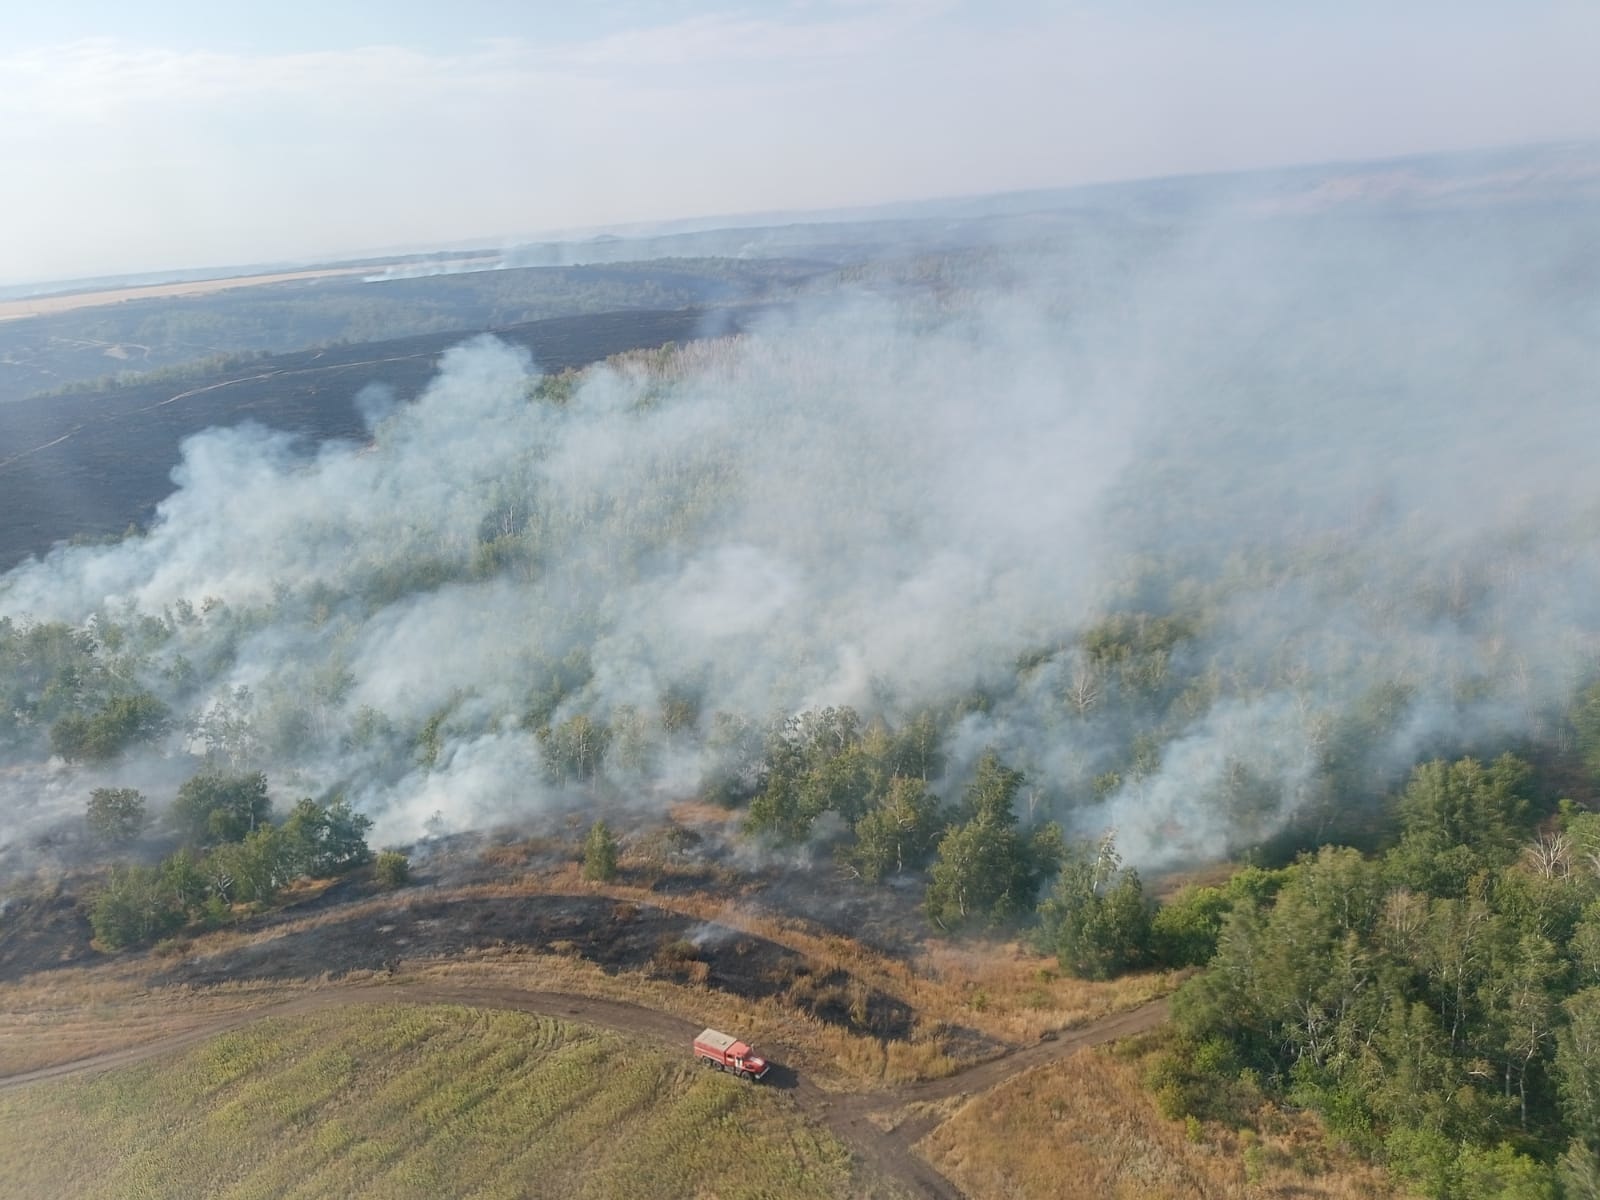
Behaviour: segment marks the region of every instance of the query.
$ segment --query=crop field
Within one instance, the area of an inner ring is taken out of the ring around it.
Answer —
[[[0,1095],[0,1194],[9,1197],[436,1197],[442,1195],[483,1197],[829,1197],[885,1194],[853,1172],[849,1155],[836,1139],[816,1128],[780,1093],[697,1068],[688,1059],[623,1037],[525,1014],[442,1006],[371,1006],[267,1019],[168,1058],[87,1078],[29,1085]]]

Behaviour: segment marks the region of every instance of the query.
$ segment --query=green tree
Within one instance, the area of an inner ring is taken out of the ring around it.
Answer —
[[[199,912],[206,901],[208,889],[207,877],[202,865],[190,849],[181,848],[162,862],[159,868],[160,883],[178,906],[191,916]]]
[[[114,869],[108,882],[92,899],[88,917],[96,939],[106,949],[117,949],[151,942],[182,926],[185,915],[155,869],[135,866],[120,866]]]
[[[1005,765],[994,751],[990,750],[981,757],[972,780],[963,793],[963,815],[969,820],[996,826],[1012,826],[1016,824],[1015,798],[1025,781],[1023,773]]]
[[[1150,913],[1137,872],[1123,868],[1110,835],[1097,844],[1077,841],[1066,847],[1057,881],[1049,897],[1039,907],[1041,919],[1040,943],[1056,953],[1063,970],[1079,978],[1106,979],[1138,965],[1147,955],[1150,933]]]
[[[1219,887],[1185,887],[1156,910],[1151,920],[1150,937],[1150,953],[1161,964],[1177,967],[1204,965],[1215,952],[1223,920],[1232,905],[1229,896]]]
[[[894,734],[893,733],[884,765],[890,775],[917,779],[925,784],[940,777],[944,770],[943,736],[935,715],[925,709]]]
[[[1554,1178],[1549,1168],[1516,1151],[1510,1145],[1502,1144],[1492,1149],[1466,1145],[1457,1156],[1454,1185],[1449,1192],[1451,1200],[1556,1200],[1557,1194]]]
[[[556,726],[543,726],[536,735],[542,752],[547,777],[552,783],[562,786],[572,783],[587,783],[597,776],[610,744],[611,734],[608,727],[585,714],[578,714]]]
[[[95,712],[88,714],[75,712],[64,715],[52,725],[50,736],[52,751],[69,761],[106,762],[113,760],[134,744],[154,740],[164,734],[171,726],[170,712],[159,699],[146,691],[112,697]]]
[[[1403,832],[1400,842],[1388,859],[1400,882],[1436,896],[1463,896],[1474,874],[1505,865],[1515,858],[1526,828],[1530,767],[1515,756],[1504,754],[1488,767],[1469,757],[1450,764],[1437,760],[1417,766],[1397,805]]]
[[[1572,711],[1571,718],[1577,737],[1577,744],[1585,765],[1594,779],[1600,780],[1600,683],[1594,683],[1582,693],[1576,706]]]
[[[1026,836],[1018,830],[1013,798],[1025,780],[1021,773],[1005,766],[992,751],[983,756],[965,796],[966,821],[950,827],[940,840],[925,899],[925,910],[931,921],[948,930],[976,924],[1000,924],[1022,917],[1034,908],[1041,883],[1057,868],[1063,851],[1060,829],[1049,823]]]
[[[759,794],[752,799],[743,823],[746,832],[785,844],[801,842],[807,837],[818,814],[806,808],[799,780],[786,772],[770,771]]]
[[[1578,986],[1583,987],[1600,985],[1600,899],[1587,906],[1569,942],[1568,947]]]
[[[1580,1141],[1573,1141],[1556,1163],[1556,1174],[1563,1200],[1600,1200],[1600,1155]]]
[[[1552,989],[1558,983],[1561,972],[1557,950],[1547,939],[1533,935],[1522,936],[1510,958],[1492,980],[1493,997],[1488,1007],[1499,1031],[1499,1052],[1503,1065],[1506,1095],[1516,1093],[1522,1127],[1528,1127],[1528,1083],[1530,1074],[1556,1040],[1558,1017],[1557,998]]]
[[[1298,860],[1270,907],[1241,894],[1223,921],[1210,971],[1183,985],[1173,1003],[1178,1025],[1196,1042],[1219,1035],[1232,1041],[1251,1065],[1282,1075],[1299,1066],[1321,1088],[1324,1082],[1317,1073],[1357,1058],[1383,1019],[1383,987],[1379,987],[1382,964],[1367,946],[1382,907],[1382,868],[1351,849],[1324,847],[1318,854]]]
[[[299,801],[281,827],[287,853],[296,873],[316,878],[327,878],[347,872],[368,862],[373,857],[364,837],[372,825],[371,819],[354,811],[345,799],[339,797],[325,807],[308,798]]]
[[[1567,1023],[1558,1032],[1554,1069],[1562,1114],[1568,1131],[1591,1150],[1600,1151],[1600,987],[1589,987],[1568,998],[1563,1005]]]
[[[1445,1023],[1452,1052],[1466,1048],[1469,1031],[1484,1024],[1479,1005],[1501,944],[1507,939],[1504,924],[1484,900],[1434,900],[1424,926],[1416,965],[1422,969],[1429,997]]]
[[[823,813],[834,812],[851,824],[862,817],[887,783],[884,762],[893,744],[880,728],[864,735],[854,709],[829,707],[784,719],[770,727],[763,747],[758,794],[752,799],[744,825],[747,832],[784,844],[804,842]]]
[[[219,844],[207,854],[206,864],[216,892],[226,901],[269,903],[281,888],[295,877],[292,851],[281,831],[264,824],[239,840]]]
[[[270,811],[265,774],[259,772],[234,776],[207,771],[196,775],[181,786],[171,811],[172,819],[188,842],[194,845],[204,846],[224,842],[238,842],[268,822]]]
[[[615,878],[618,872],[618,843],[604,820],[597,820],[590,828],[585,843],[582,865],[582,874],[585,879],[597,882],[607,882]]]
[[[608,759],[618,770],[637,776],[642,776],[649,772],[655,760],[655,748],[645,715],[632,705],[620,705],[611,713],[610,727],[612,735]]]
[[[890,782],[887,794],[878,805],[857,820],[854,827],[855,841],[841,856],[865,881],[877,883],[887,876],[921,868],[929,861],[945,821],[938,798],[927,791],[919,777],[895,776]]]
[[[92,791],[86,810],[86,821],[91,832],[102,841],[112,845],[125,845],[135,840],[148,822],[144,796],[135,788],[97,788]]]

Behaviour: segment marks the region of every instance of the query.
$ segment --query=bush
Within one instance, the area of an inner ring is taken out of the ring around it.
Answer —
[[[164,735],[171,727],[170,712],[161,701],[148,692],[114,696],[93,714],[69,713],[55,722],[50,731],[51,750],[68,760],[96,763],[112,761],[134,743],[152,741]]]
[[[213,772],[203,772],[188,780],[181,786],[171,812],[172,819],[192,845],[207,846],[223,842],[241,842],[252,832],[269,823],[270,805],[265,774],[259,773],[229,776]]]
[[[1163,965],[1175,967],[1204,965],[1214,955],[1223,917],[1232,906],[1229,897],[1220,889],[1213,887],[1188,887],[1155,912],[1150,929],[1150,944],[1153,957]]]
[[[184,924],[185,914],[162,883],[157,870],[139,867],[120,867],[113,871],[109,883],[94,897],[88,916],[96,939],[105,948],[114,950],[154,941],[176,930]]]
[[[136,839],[147,823],[145,800],[139,790],[128,788],[98,788],[93,790],[86,811],[86,821],[91,832],[99,839],[111,845],[124,845]]]
[[[618,872],[618,843],[602,819],[595,822],[589,831],[584,848],[582,874],[587,881],[606,882],[615,878]]]
[[[410,881],[410,866],[408,857],[399,851],[387,850],[378,855],[374,864],[374,877],[383,886],[389,888],[399,888]]]

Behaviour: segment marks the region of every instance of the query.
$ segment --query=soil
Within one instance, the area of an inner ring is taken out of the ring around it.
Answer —
[[[76,897],[60,891],[51,894],[13,897],[0,900],[0,981],[15,979],[32,972],[58,967],[85,965],[96,956],[90,945],[92,931]]]

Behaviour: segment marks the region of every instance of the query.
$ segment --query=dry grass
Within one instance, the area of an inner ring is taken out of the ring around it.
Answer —
[[[473,891],[478,894],[603,894],[623,902],[651,905],[763,937],[801,953],[822,970],[842,969],[863,983],[907,1002],[926,1022],[965,1026],[1007,1043],[1032,1043],[1045,1031],[1068,1029],[1172,992],[1183,975],[1167,972],[1135,974],[1102,984],[1062,977],[1054,960],[1016,941],[950,940],[928,937],[909,959],[895,958],[800,919],[755,912],[734,900],[683,894],[668,895],[624,883],[600,885],[583,882],[578,865],[572,864],[558,870],[526,876],[515,884]]]
[[[150,992],[144,986],[145,971],[138,963],[126,962],[95,968],[78,968],[34,975],[0,989],[0,1008],[6,1015],[0,1026],[0,1074],[10,1075],[157,1040],[182,1033],[304,993],[308,984],[237,983],[201,989],[176,987]]]
[[[1237,1131],[1163,1119],[1141,1083],[1145,1065],[1141,1057],[1096,1049],[1021,1075],[970,1101],[920,1144],[934,1164],[968,1193],[980,1197],[1055,1197],[1065,1200],[1365,1200],[1398,1195],[1380,1171],[1328,1150],[1312,1118],[1263,1109],[1256,1129]],[[1157,1039],[1140,1039],[1148,1049]]]
[[[34,1085],[0,1096],[0,1194],[22,1197],[249,1197],[626,1196],[815,1197],[864,1196],[876,1189],[852,1172],[849,1155],[837,1141],[802,1118],[787,1097],[694,1068],[681,1056],[641,1047],[629,1039],[522,1014],[454,1007],[375,1007],[262,1021],[168,1059],[87,1079]]]
[[[736,1030],[758,1047],[777,1054],[821,1087],[843,1090],[939,1077],[957,1069],[932,1031],[907,1043],[888,1043],[855,1035],[773,998],[750,999],[683,981],[677,971],[611,974],[586,960],[559,952],[543,954],[522,950],[474,952],[444,961],[418,963],[394,976],[394,983],[425,982],[459,987],[502,986],[561,991],[622,1001],[676,1015],[689,1022]]]
[[[428,899],[574,894],[605,895],[621,905],[651,905],[769,939],[806,957],[816,972],[845,971],[860,990],[875,989],[906,1002],[919,1018],[910,1040],[887,1042],[856,1035],[815,1018],[780,999],[746,1000],[705,986],[706,965],[667,952],[646,972],[612,975],[557,945],[544,954],[512,945],[435,960],[409,960],[396,981],[409,978],[492,983],[603,996],[663,1009],[693,1021],[727,1022],[762,1044],[779,1047],[823,1084],[855,1088],[941,1077],[957,1069],[963,1027],[1005,1043],[1032,1043],[1046,1030],[1070,1027],[1131,1007],[1170,990],[1175,980],[1164,974],[1132,976],[1104,985],[1059,978],[1052,961],[1016,943],[948,942],[930,938],[910,960],[896,959],[801,920],[756,913],[735,898],[664,894],[626,883],[598,885],[582,881],[577,863],[499,884],[426,891]],[[146,991],[149,961],[125,957],[99,966],[40,973],[0,989],[0,1004],[9,1016],[0,1030],[0,1073],[11,1074],[181,1032],[222,1015],[289,997],[311,987],[336,985],[326,978],[305,983],[253,983],[204,988],[164,987],[157,996]],[[261,931],[224,930],[196,937],[183,953],[202,956],[260,944],[389,909],[402,896],[381,896],[288,920]],[[372,972],[352,972],[342,982],[371,982]],[[523,847],[500,847],[496,852],[510,861]]]

